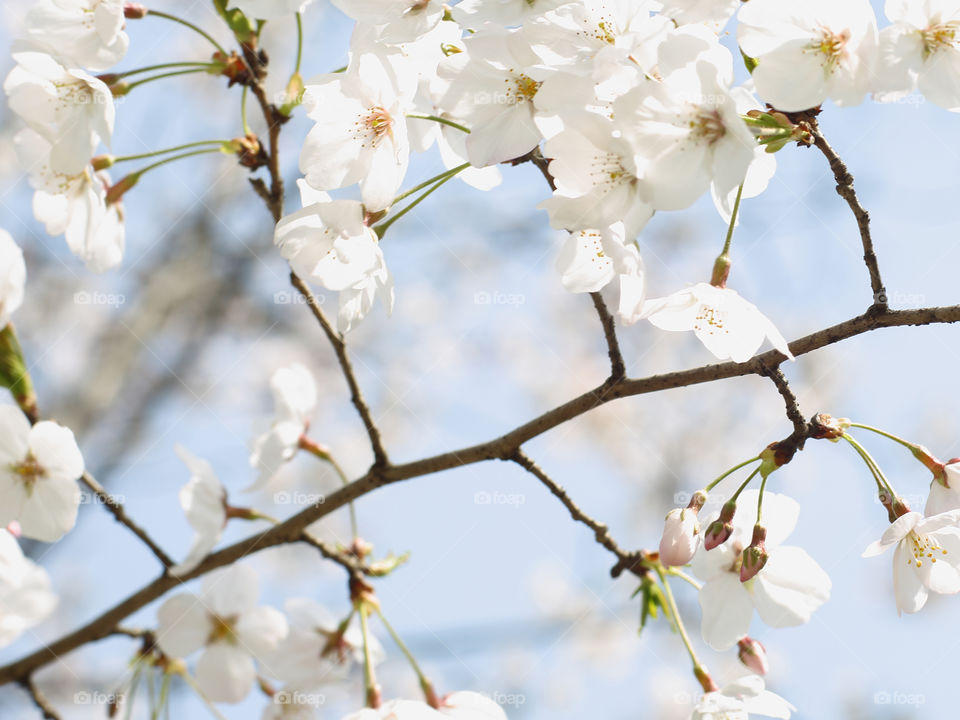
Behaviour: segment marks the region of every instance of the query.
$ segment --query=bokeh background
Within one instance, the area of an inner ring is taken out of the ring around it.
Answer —
[[[247,497],[249,438],[271,411],[267,382],[273,369],[298,360],[312,369],[322,395],[310,435],[331,447],[352,476],[361,475],[372,459],[328,344],[288,285],[286,266],[273,248],[270,217],[247,185],[248,173],[226,158],[195,158],[149,174],[127,198],[128,251],[122,269],[94,277],[31,217],[29,189],[12,149],[18,122],[4,107],[0,113],[0,224],[16,237],[28,258],[28,296],[16,319],[45,413],[75,429],[90,470],[169,553],[182,557],[192,537],[176,498],[189,475],[173,453],[178,442],[211,462],[236,501],[286,518],[298,509],[282,499],[331,490],[339,481],[309,456],[290,464],[267,492]],[[380,490],[357,503],[361,532],[380,552],[411,552],[411,562],[376,586],[385,612],[443,692],[467,688],[498,697],[512,720],[686,718],[697,689],[678,638],[660,621],[637,637],[639,613],[631,578],[609,579],[610,557],[533,478],[507,463],[488,463],[412,480]],[[553,266],[562,238],[534,206],[548,194],[535,168],[503,168],[504,184],[485,194],[453,181],[391,229],[383,247],[398,288],[392,319],[379,308],[348,337],[358,373],[394,461],[410,460],[491,438],[599,383],[608,368],[602,334],[589,298],[566,293]],[[831,575],[834,595],[805,628],[774,631],[756,621],[753,632],[772,656],[768,686],[798,706],[797,718],[944,718],[954,714],[960,599],[934,596],[920,615],[896,617],[889,557],[864,561],[859,554],[887,525],[869,475],[848,447],[814,441],[770,481],[772,490],[796,497],[804,508],[791,542],[807,549]],[[791,430],[773,384],[752,376],[618,401],[530,442],[526,450],[626,547],[653,547],[676,494],[693,490]],[[871,213],[881,268],[894,308],[958,303],[958,118],[913,96],[896,105],[826,106],[821,127],[854,173],[861,199]],[[764,195],[746,202],[734,245],[733,287],[762,308],[789,340],[857,315],[872,302],[856,227],[819,152],[791,147],[778,154],[777,175]],[[806,412],[848,416],[920,441],[942,458],[960,455],[958,328],[885,329],[819,351],[783,367]],[[0,652],[5,663],[73,629],[156,576],[156,562],[102,507],[86,504],[75,530],[57,545],[29,545],[29,552],[49,570],[62,601],[56,615]],[[119,103],[114,152],[127,154],[240,133],[239,92],[215,77],[190,76],[147,85]],[[640,238],[653,296],[706,279],[726,229],[706,197],[687,212],[658,214]],[[124,690],[135,642],[118,637],[77,651],[44,669],[35,680],[67,719],[105,717],[104,695]],[[339,615],[349,609],[343,573],[308,548],[285,546],[246,559],[261,575],[263,601],[279,607],[288,596],[313,596]],[[713,360],[691,335],[664,333],[644,323],[619,329],[631,377],[700,365]],[[152,19],[128,23],[132,48],[121,68],[206,56],[204,43],[173,23]],[[317,0],[306,15],[305,76],[343,66],[351,25],[324,0]],[[898,447],[868,436],[865,440],[903,495],[920,506],[930,475]],[[700,644],[695,591],[678,585],[679,600],[708,666],[721,684],[743,674],[733,653],[715,654]],[[280,91],[295,48],[293,19],[271,23],[264,34]],[[386,697],[417,697],[416,679],[380,630],[391,657],[379,670]],[[310,123],[301,113],[284,130],[283,153],[289,208],[295,208],[296,157]],[[362,679],[325,687],[320,717],[335,718],[362,705]],[[228,42],[206,0],[158,0],[157,7],[192,19]],[[0,687],[0,717],[33,719],[38,713],[21,688]],[[171,718],[209,717],[191,690],[178,681],[171,702]],[[5,2],[0,44],[9,46],[28,3]],[[268,700],[254,692],[243,704],[219,708],[230,719],[258,718]],[[338,511],[314,529],[331,540],[348,540],[347,513]],[[408,186],[441,169],[435,151],[413,161]],[[156,620],[154,605],[128,620],[131,626],[150,627]],[[231,523],[224,545],[260,528]],[[142,693],[132,716],[149,717]]]

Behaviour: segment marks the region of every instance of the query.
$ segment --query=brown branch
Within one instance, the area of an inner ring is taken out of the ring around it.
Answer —
[[[802,412],[799,407],[798,399],[791,389],[782,371],[778,366],[771,368],[765,368],[763,373],[773,381],[784,401],[787,416],[794,426],[794,432],[793,436],[799,443],[797,449],[802,449],[805,438],[808,431],[808,425]]]
[[[36,707],[41,712],[42,716],[45,720],[61,720],[60,716],[46,697],[41,692],[37,687],[30,675],[19,682],[23,688],[27,691]]]
[[[820,131],[816,118],[810,118],[807,122],[815,145],[827,159],[836,182],[836,191],[848,204],[856,220],[861,238],[864,253],[863,258],[869,273],[873,297],[873,309],[882,310],[888,307],[886,291],[881,276],[871,236],[869,214],[860,203],[854,187],[854,179],[845,164]]]
[[[372,468],[362,477],[328,495],[323,504],[308,507],[280,524],[237,542],[209,556],[194,570],[178,578],[163,575],[76,630],[48,646],[0,668],[0,685],[28,677],[32,672],[79,647],[111,635],[121,621],[182,583],[234,562],[252,553],[274,546],[301,541],[306,527],[351,502],[385,485],[490,459],[509,460],[526,441],[614,399],[753,374],[764,375],[764,369],[780,364],[786,358],[778,351],[772,350],[741,364],[729,362],[639,379],[626,379],[611,385],[601,385],[488,442],[404,464]],[[880,328],[960,322],[960,306],[895,311],[869,312],[794,341],[789,347],[796,357],[841,341]]]
[[[616,333],[615,321],[608,309],[602,296],[599,292],[592,292],[590,296],[601,320],[608,349],[608,354],[611,365],[611,371],[610,382],[616,382],[626,377],[626,368]]]
[[[300,292],[307,301],[309,308],[333,347],[350,391],[351,400],[365,427],[374,455],[374,467],[385,467],[390,464],[382,442],[380,432],[372,417],[371,412],[364,398],[356,378],[345,342],[326,317],[313,294],[303,280],[292,271],[290,277],[292,285]]]
[[[572,499],[563,487],[550,478],[539,466],[519,448],[508,458],[522,467],[536,478],[566,507],[574,521],[584,524],[591,529],[597,542],[616,556],[617,562],[611,573],[615,577],[625,570],[629,571],[638,577],[645,575],[647,571],[642,563],[645,557],[644,551],[625,552],[612,537],[606,524],[598,521],[585,513]]]
[[[81,481],[93,492],[99,502],[113,515],[117,522],[125,526],[145,544],[163,565],[166,569],[174,564],[170,557],[152,540],[148,534],[127,515],[123,505],[107,492],[103,486],[89,473],[85,472],[81,477]]]

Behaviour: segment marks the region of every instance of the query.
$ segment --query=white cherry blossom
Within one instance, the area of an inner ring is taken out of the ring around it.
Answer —
[[[709,189],[724,198],[740,186],[755,155],[757,144],[741,118],[736,93],[729,88],[733,78],[733,61],[729,51],[719,45],[715,36],[706,28],[691,26],[677,31],[660,46],[661,82],[648,84],[631,91],[614,103],[617,123],[636,154],[640,175],[639,191],[655,209],[676,210],[688,207]]]
[[[360,202],[348,200],[331,200],[323,193],[315,192],[306,182],[299,182],[304,209],[282,218],[275,231],[275,242],[298,275],[318,283],[329,290],[340,292],[339,328],[344,333],[369,311],[376,297],[382,298],[388,312],[393,310],[393,284],[375,232],[366,224],[367,210]]]
[[[9,233],[4,230],[0,229],[0,330],[10,321],[12,315],[21,305],[24,295],[26,276],[26,268],[22,251]]]
[[[808,0],[799,4],[790,0],[751,0],[741,8],[738,18],[738,42],[744,53],[758,61],[752,77],[760,98],[782,111],[800,111],[819,105],[829,98],[838,105],[857,105],[871,88],[877,57],[877,33],[876,18],[868,0]]]
[[[179,500],[188,522],[195,532],[194,539],[186,557],[182,562],[170,568],[170,572],[176,575],[180,575],[190,572],[205,558],[219,541],[227,521],[227,494],[209,462],[194,455],[184,447],[177,445],[176,452],[191,474],[189,482],[179,491]]]
[[[75,525],[80,499],[80,491],[77,480],[84,472],[84,462],[72,431],[54,422],[42,421],[32,426],[20,410],[12,405],[0,405],[0,527],[4,527],[14,520],[18,520],[23,536],[46,542],[56,542]]]
[[[786,341],[771,321],[752,304],[731,289],[716,287],[708,283],[699,283],[665,297],[646,300],[642,315],[658,328],[669,331],[692,331],[708,350],[721,360],[731,359],[735,362],[746,362],[756,353],[765,339],[769,339],[774,347],[792,360],[793,356]]]
[[[479,31],[464,41],[465,51],[451,55],[440,64],[438,71],[440,77],[449,81],[446,92],[437,102],[441,110],[462,119],[471,132],[465,142],[468,159],[475,167],[484,167],[520,157],[534,148],[542,137],[534,121],[534,100],[540,85],[540,80],[532,76],[537,74],[532,68],[538,61],[520,32],[489,28]]]
[[[35,217],[51,236],[63,234],[72,253],[84,261],[89,270],[99,273],[114,268],[122,262],[125,244],[125,229],[122,205],[118,202],[107,204],[107,189],[111,183],[106,172],[95,172],[89,165],[73,175],[53,170],[49,155],[51,146],[49,142],[28,127],[16,135],[14,140],[22,164],[29,171],[31,187],[35,190],[32,206]]]
[[[130,41],[124,30],[124,0],[37,0],[27,13],[25,20],[26,37],[58,58],[68,66],[85,68],[95,71],[102,71],[120,62],[126,54]]]
[[[549,11],[568,3],[570,0],[462,0],[451,8],[454,17],[463,27],[475,29],[486,23],[491,23],[506,26],[519,26],[537,18]]]
[[[239,8],[247,17],[266,20],[276,19],[304,12],[307,7],[314,0],[231,0],[227,6]]]
[[[315,125],[306,138],[300,156],[300,168],[310,186],[318,190],[332,190],[359,182],[363,203],[370,212],[389,208],[406,172],[410,153],[405,115],[411,100],[399,92],[397,79],[392,70],[381,57],[368,53],[353,57],[348,71],[318,76],[308,81],[304,93],[304,104]]]
[[[264,489],[282,465],[292,459],[297,451],[300,438],[305,431],[316,406],[317,391],[313,376],[303,365],[298,363],[276,370],[270,378],[270,387],[274,402],[274,418],[269,428],[254,439],[250,457],[250,465],[259,473],[256,480],[246,491]]]
[[[743,3],[743,0],[667,0],[664,4],[661,14],[668,17],[679,25],[694,24],[703,24],[719,34]]]
[[[893,579],[897,613],[916,613],[925,605],[930,592],[945,594],[954,594],[960,591],[960,510],[952,510],[928,517],[916,512],[908,512],[895,520],[886,530],[880,539],[866,548],[863,557],[874,557],[893,547]]]
[[[895,99],[918,89],[929,100],[942,107],[960,113],[960,88],[956,80],[960,70],[960,3],[955,0],[888,0],[885,5],[886,14],[893,24],[883,29],[880,34],[880,65],[877,85],[878,95],[881,100]]]
[[[15,46],[13,55],[17,64],[7,76],[4,85],[10,108],[22,118],[30,128],[45,138],[51,144],[50,166],[56,172],[72,175],[82,171],[89,162],[96,147],[101,141],[109,145],[113,130],[115,111],[111,92],[104,83],[80,70],[65,67],[50,55],[27,46]]]
[[[284,682],[287,688],[302,690],[310,690],[337,679],[342,679],[353,664],[362,664],[364,656],[362,633],[356,622],[352,622],[344,629],[340,629],[340,622],[324,607],[315,601],[307,598],[289,598],[284,605],[284,610],[289,622],[289,634],[265,663],[272,675]],[[370,635],[371,656],[374,664],[380,664],[386,657],[380,641]]]
[[[37,625],[52,613],[58,602],[58,598],[51,588],[50,580],[45,570],[24,555],[15,537],[8,530],[0,529],[0,648],[12,643],[25,631]]]
[[[581,115],[574,126],[568,127],[544,143],[544,154],[551,159],[549,169],[556,186],[553,196],[538,205],[549,213],[552,227],[573,231],[608,227],[619,221],[623,221],[625,238],[632,240],[652,217],[653,209],[641,196],[639,174],[632,147],[622,138],[614,135],[615,127],[607,118],[592,113]]]
[[[682,566],[690,562],[700,545],[701,539],[700,525],[697,518],[698,510],[691,508],[674,508],[666,516],[664,529],[659,546],[659,553],[661,561],[667,566]]]
[[[763,517],[767,532],[765,544],[769,558],[761,570],[750,580],[741,583],[740,574],[741,553],[751,538],[758,495],[756,490],[747,490],[741,494],[738,502],[739,510],[733,521],[734,532],[724,543],[709,551],[701,547],[692,560],[692,572],[704,582],[698,596],[703,614],[701,628],[704,641],[715,650],[724,650],[734,646],[747,633],[755,610],[763,621],[771,627],[789,627],[807,623],[815,610],[830,597],[831,580],[817,563],[800,547],[781,545],[796,525],[800,506],[792,498],[767,491],[764,495]]]
[[[691,720],[745,720],[754,715],[788,720],[796,708],[780,696],[765,689],[765,685],[762,677],[751,675],[739,679],[717,691],[706,693],[697,704],[690,716]]]
[[[196,682],[202,693],[213,702],[240,702],[248,695],[256,678],[255,659],[262,659],[274,652],[287,633],[287,624],[283,614],[271,607],[257,605],[259,592],[257,575],[248,565],[235,564],[206,575],[200,596],[187,593],[175,595],[164,602],[158,610],[157,642],[162,651],[171,657],[184,658],[203,648],[196,667]]]

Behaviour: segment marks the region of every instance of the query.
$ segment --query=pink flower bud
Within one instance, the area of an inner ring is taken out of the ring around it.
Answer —
[[[143,19],[148,13],[148,9],[143,5],[139,3],[127,2],[124,6],[124,16],[128,19]]]
[[[756,576],[765,565],[768,559],[768,554],[765,547],[766,528],[759,524],[755,524],[751,544],[743,551],[740,578],[741,582],[745,582]]]
[[[736,500],[730,500],[722,506],[719,518],[709,525],[704,536],[704,548],[709,551],[722,544],[728,539],[733,532],[733,528],[732,521],[736,512]]]
[[[675,508],[668,513],[665,520],[664,529],[659,548],[661,562],[668,566],[676,566],[688,564],[698,548],[700,540],[700,528],[697,519],[697,511],[690,508],[681,509]]]
[[[15,537],[20,538],[22,535],[21,531],[21,527],[18,521],[14,520],[7,525],[6,529],[9,533]]]
[[[767,655],[764,646],[759,642],[746,635],[738,641],[738,656],[743,665],[758,675],[765,675],[769,669],[769,665]]]

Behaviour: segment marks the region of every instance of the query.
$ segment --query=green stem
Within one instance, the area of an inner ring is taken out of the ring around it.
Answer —
[[[738,488],[731,498],[731,501],[736,501],[741,493],[742,493],[751,482],[755,476],[759,473],[760,467],[755,468],[747,478]]]
[[[767,474],[762,477],[761,485],[759,491],[757,509],[756,524],[760,524],[762,519],[762,508],[765,488],[769,474]]]
[[[666,574],[682,580],[690,585],[699,591],[703,586],[698,581],[682,571],[673,567],[668,567],[666,570]]]
[[[249,91],[249,86],[244,84],[241,97],[241,112],[242,128],[245,136],[249,136],[251,133],[250,127],[248,123],[247,110],[247,103]]]
[[[300,73],[303,47],[303,26],[301,13],[297,12],[296,15],[297,41],[297,45],[296,62],[294,72],[294,74]]]
[[[878,486],[881,491],[885,491],[890,494],[891,500],[897,497],[896,493],[882,471],[879,466],[866,449],[849,434],[843,433],[841,436],[850,444],[851,444],[871,471]]]
[[[367,603],[361,602],[358,609],[360,621],[363,643],[364,667],[363,666],[365,688],[367,697],[367,706],[376,708],[374,700],[379,694],[379,690],[377,687],[372,658],[371,647],[369,636],[368,617],[369,608]]]
[[[225,140],[210,140],[206,141],[199,141],[164,149],[146,153],[131,155],[112,157],[113,164],[114,163],[145,159],[151,158],[197,147],[209,145],[217,145],[221,147],[229,142]]]
[[[300,442],[299,447],[323,461],[328,463],[335,471],[344,487],[350,484],[350,479],[345,472],[342,467],[330,453],[330,452],[308,438],[304,437]],[[359,537],[358,524],[354,502],[350,501],[348,505],[350,517],[351,530],[352,534],[355,539]]]
[[[188,672],[184,671],[181,676],[184,680],[196,693],[213,716],[220,720],[227,720],[224,716],[206,696],[199,687],[194,679]],[[163,694],[162,689],[160,694]]]
[[[183,62],[175,62],[156,64],[118,73],[116,75],[117,78],[123,78],[142,73],[172,68],[188,67],[205,68],[221,67],[215,63],[196,61],[185,61]]]
[[[471,133],[470,129],[460,124],[445,118],[433,115],[407,113],[406,118],[428,120],[449,126],[465,133]]]
[[[698,657],[693,647],[684,625],[670,585],[661,566],[655,568],[664,589],[664,594],[667,601],[668,609],[673,620],[674,625],[677,629],[683,643],[692,661],[695,671],[699,669],[702,670],[703,666]]]
[[[458,173],[471,166],[468,162],[432,177],[424,181],[394,198],[392,204],[396,204],[419,191],[437,182],[445,179],[454,174]]]
[[[388,621],[378,606],[375,609],[378,616],[394,642],[404,655],[413,670],[417,676],[421,687],[429,705],[436,702],[436,696],[433,689],[433,685],[421,668],[412,653]]]
[[[130,175],[135,176],[138,180],[144,174],[156,168],[175,161],[204,154],[217,153],[222,153],[222,149],[218,147],[192,151],[164,159],[143,168]]]
[[[127,85],[124,94],[128,93],[138,86],[162,79],[178,76],[193,74],[207,71],[205,67],[199,67],[201,68],[196,68],[171,72],[145,78]]]
[[[850,427],[854,427],[870,431],[894,441],[914,452],[920,450],[920,446],[897,436],[875,427],[863,424],[851,422],[845,423]]]
[[[382,238],[391,225],[401,218],[422,202],[430,195],[460,172],[470,166],[469,163],[465,163],[442,175],[440,180],[395,215],[373,228],[379,238]],[[414,190],[404,194],[403,198],[416,190]]]
[[[714,480],[704,488],[708,492],[714,488],[718,484],[727,477],[736,471],[743,467],[761,459],[759,455],[739,464],[728,470]]]
[[[724,246],[721,255],[728,255],[730,250],[735,227],[739,211],[743,189],[743,184],[741,184],[738,189],[726,237]]]
[[[147,15],[166,19],[180,24],[192,30],[205,38],[221,53],[226,57],[228,54],[220,44],[210,35],[199,27],[188,21],[173,15],[163,12],[151,9],[147,11]]]

